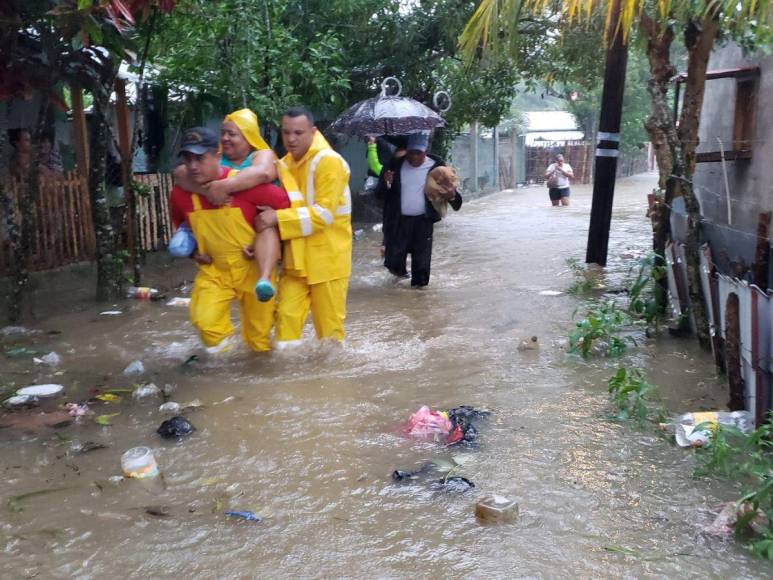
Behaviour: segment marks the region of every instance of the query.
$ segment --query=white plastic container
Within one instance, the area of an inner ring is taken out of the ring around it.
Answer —
[[[121,465],[123,473],[126,477],[139,479],[157,476],[159,472],[155,458],[151,449],[147,447],[137,447],[128,450],[121,456]]]
[[[516,521],[519,513],[519,507],[516,501],[506,497],[495,494],[491,494],[482,497],[477,503],[475,507],[475,514],[479,521],[490,523],[512,523]]]

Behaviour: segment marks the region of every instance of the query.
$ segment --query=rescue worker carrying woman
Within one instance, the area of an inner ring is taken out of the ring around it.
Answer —
[[[230,345],[226,340],[233,334],[234,328],[230,318],[231,302],[238,299],[243,340],[255,351],[266,351],[271,349],[270,334],[274,321],[275,303],[273,299],[263,302],[259,301],[255,290],[260,274],[255,261],[244,255],[244,248],[251,246],[255,237],[254,223],[259,206],[283,210],[291,205],[286,191],[268,182],[230,195],[230,204],[219,207],[210,203],[204,196],[184,189],[178,184],[173,188],[170,200],[172,220],[176,229],[184,222],[188,223],[196,240],[198,252],[211,258],[208,264],[199,262],[190,305],[191,320],[206,345],[226,350]],[[231,171],[222,165],[216,133],[204,127],[187,130],[182,140],[180,151],[186,170],[186,176],[198,186],[235,179],[227,176]],[[273,281],[276,275],[271,271],[267,280]]]
[[[217,180],[200,184],[191,178],[185,165],[178,166],[174,173],[175,182],[187,191],[204,195],[212,205],[221,206],[228,203],[231,195],[258,185],[274,182],[277,178],[277,172],[275,166],[276,156],[261,135],[258,119],[254,112],[246,108],[231,113],[225,117],[220,133],[221,165],[231,170],[229,180]],[[260,277],[254,289],[261,301],[269,301],[274,295],[275,291],[270,279],[280,255],[280,241],[276,227],[260,231],[255,240],[254,247],[252,243],[244,249],[250,254],[254,253],[260,267]],[[209,257],[199,252],[197,261],[206,263]]]
[[[278,347],[301,339],[304,325],[310,310],[317,338],[343,341],[347,291],[351,269],[352,238],[351,221],[351,196],[348,183],[350,171],[344,159],[334,151],[314,125],[313,115],[305,108],[295,107],[285,112],[281,122],[282,140],[288,152],[277,165],[282,182],[287,189],[291,202],[291,208],[277,210],[262,208],[256,220],[256,229],[278,226],[283,245],[283,269],[279,284],[279,299],[276,336]],[[292,191],[292,182],[297,183],[298,189]]]

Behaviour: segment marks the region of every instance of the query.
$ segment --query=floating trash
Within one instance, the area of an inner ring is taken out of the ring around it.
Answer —
[[[144,365],[140,360],[136,360],[132,362],[124,369],[123,374],[126,375],[142,374],[146,371]]]
[[[374,224],[372,227],[372,231],[378,233],[382,232],[383,230],[383,224],[381,223],[377,223],[379,224]]]
[[[16,391],[16,394],[22,396],[30,396],[42,398],[57,396],[64,390],[64,386],[57,384],[44,384],[40,385],[33,385],[21,388]]]
[[[249,511],[228,511],[223,513],[225,516],[242,519],[248,521],[259,522],[263,520],[258,515],[253,512]]]
[[[534,351],[539,350],[539,341],[537,336],[531,336],[531,337],[521,340],[518,345],[517,348],[518,351]]]
[[[446,478],[440,479],[433,482],[432,487],[438,490],[453,492],[465,492],[475,488],[475,484],[467,478],[459,476],[452,476]]]
[[[562,295],[563,293],[562,291],[548,290],[544,290],[539,292],[539,295],[553,297]]]
[[[38,399],[36,397],[29,395],[15,395],[3,401],[3,406],[10,409],[36,405],[38,403]]]
[[[182,407],[179,403],[170,401],[163,404],[159,406],[159,412],[172,415],[176,415],[182,411]]]
[[[195,427],[184,417],[180,416],[176,416],[163,422],[156,431],[162,437],[168,439],[181,439],[190,435],[195,431]]]
[[[36,364],[45,364],[51,366],[55,366],[59,365],[61,361],[61,357],[55,352],[51,352],[41,357],[34,357],[32,361]]]
[[[75,417],[79,417],[87,415],[91,413],[91,412],[87,404],[69,402],[65,404],[65,408],[70,416]]]
[[[121,457],[121,466],[125,477],[139,479],[157,476],[159,472],[157,463],[152,450],[148,447],[137,447],[127,450]]]
[[[191,298],[181,297],[174,297],[166,303],[166,306],[186,307],[190,306]]]
[[[119,310],[112,310],[108,311],[104,311],[99,313],[100,316],[115,316],[123,314],[123,312]]]
[[[140,400],[153,397],[160,397],[162,393],[161,389],[153,383],[147,383],[138,387],[133,391],[132,396],[135,400]]]
[[[483,496],[476,504],[475,509],[475,516],[481,521],[488,523],[512,523],[516,521],[519,513],[519,507],[516,501],[506,497],[495,494]]]

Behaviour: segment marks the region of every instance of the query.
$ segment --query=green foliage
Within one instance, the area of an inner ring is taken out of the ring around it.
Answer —
[[[350,85],[349,75],[345,68],[340,28],[307,25],[320,15],[304,14],[299,4],[268,0],[230,0],[219,2],[193,0],[181,6],[160,24],[151,46],[150,59],[158,71],[158,80],[169,85],[175,95],[186,95],[189,119],[182,124],[199,121],[202,115],[217,114],[246,106],[256,110],[261,118],[276,120],[286,107],[301,103],[316,109],[344,105],[344,96]]]
[[[570,332],[569,337],[570,352],[580,355],[584,358],[589,358],[594,352],[594,345],[601,345],[602,351],[607,356],[614,357],[622,355],[626,350],[628,342],[635,342],[633,338],[629,336],[621,337],[617,335],[630,320],[626,313],[618,308],[614,302],[609,300],[588,304],[583,318],[577,322],[574,329]]]
[[[573,281],[567,290],[568,293],[577,296],[582,296],[590,294],[594,291],[603,289],[603,284],[601,280],[599,271],[587,269],[577,258],[569,258],[565,261],[573,277]]]
[[[650,409],[648,395],[654,388],[646,379],[643,373],[638,369],[627,369],[622,366],[608,382],[608,389],[612,402],[617,409],[615,419],[621,421],[632,419],[641,424],[648,420]]]
[[[657,264],[656,255],[652,254],[640,261],[636,276],[628,289],[628,314],[633,318],[643,320],[646,324],[648,329],[653,327],[656,331],[660,309],[656,296],[656,286],[666,275],[665,267]]]
[[[734,427],[721,425],[711,426],[715,431],[709,441],[697,451],[699,464],[695,474],[701,476],[717,474],[741,483],[746,494],[738,501],[738,517],[735,525],[736,537],[750,543],[753,553],[759,557],[773,560],[773,424],[766,422],[748,435]]]

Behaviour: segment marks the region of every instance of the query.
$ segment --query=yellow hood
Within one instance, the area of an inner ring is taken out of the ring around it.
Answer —
[[[265,150],[270,148],[261,135],[258,118],[256,114],[250,109],[245,108],[233,112],[229,114],[224,118],[224,122],[230,121],[236,124],[249,144],[256,150]]]

